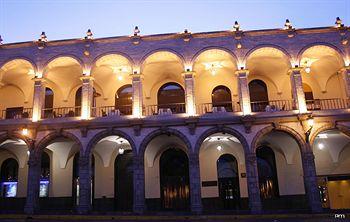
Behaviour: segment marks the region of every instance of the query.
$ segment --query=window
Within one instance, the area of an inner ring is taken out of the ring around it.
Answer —
[[[159,109],[169,109],[174,113],[185,113],[185,92],[184,90],[179,84],[171,82],[171,83],[164,84],[159,90],[158,93],[158,105]]]
[[[266,84],[261,80],[254,80],[249,83],[249,90],[251,103],[251,107],[253,112],[258,112],[265,111],[266,106],[270,103],[267,102],[269,101],[268,96],[268,92]]]
[[[118,90],[115,96],[115,108],[119,110],[121,114],[126,115],[131,115],[132,111],[132,86],[130,85],[125,85],[118,89]]]
[[[232,102],[231,93],[230,89],[224,86],[218,86],[214,88],[212,92],[212,106],[215,107],[224,107],[226,111],[231,112],[233,111]]]

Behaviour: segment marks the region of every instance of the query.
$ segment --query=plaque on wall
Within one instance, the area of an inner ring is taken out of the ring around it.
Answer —
[[[202,181],[202,187],[218,186],[217,185],[217,181]]]

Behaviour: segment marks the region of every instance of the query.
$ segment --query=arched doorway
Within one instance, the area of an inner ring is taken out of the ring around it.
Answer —
[[[49,193],[50,175],[50,159],[49,155],[45,152],[42,153],[41,162],[41,170],[40,185],[39,196],[42,197],[49,197]]]
[[[273,150],[267,146],[261,146],[256,150],[258,169],[259,180],[260,194],[262,199],[269,199],[273,198],[278,197],[278,186],[277,173],[275,157]]]
[[[165,210],[188,210],[190,202],[189,171],[189,167],[188,158],[185,152],[179,149],[171,148],[162,153],[160,160],[160,184],[161,196],[162,208]]]
[[[217,168],[218,182],[219,196],[221,200],[222,205],[222,209],[240,209],[240,194],[239,183],[238,170],[238,166],[236,158],[232,155],[228,154],[222,154],[217,161]]]
[[[185,92],[181,85],[177,84],[179,83],[169,82],[171,83],[167,83],[160,87],[158,91],[157,100],[158,98],[158,109],[170,109],[172,113],[184,113],[186,112],[185,107]]]
[[[118,90],[115,96],[115,109],[119,110],[122,115],[131,115],[132,113],[132,94],[133,88],[132,90],[132,85],[128,84],[129,85],[125,85],[118,89]]]
[[[260,80],[254,80],[249,83],[250,102],[251,100],[251,108],[253,112],[260,112],[265,111],[266,106],[270,103],[267,102],[269,101],[268,96],[268,92],[267,87],[264,81]]]
[[[13,198],[17,196],[17,192],[18,174],[18,168],[19,168],[17,160],[16,160],[12,158],[8,158],[2,163],[1,168],[1,197],[4,198]]]
[[[231,112],[233,111],[232,102],[231,92],[229,88],[225,86],[220,85],[220,86],[215,87],[212,92],[212,106],[215,107],[224,107],[226,112]]]
[[[308,84],[304,83],[302,84],[305,97],[307,108],[309,110],[321,109],[320,108],[320,103],[316,100],[314,100],[314,97],[312,89]]]
[[[133,165],[132,150],[127,150],[123,153],[118,155],[116,159],[114,164],[115,174],[115,180],[114,197],[115,209],[122,211],[131,211],[133,206]]]
[[[53,90],[47,87],[45,89],[45,96],[44,113],[44,118],[48,118],[53,117],[53,106],[54,98],[54,94]]]

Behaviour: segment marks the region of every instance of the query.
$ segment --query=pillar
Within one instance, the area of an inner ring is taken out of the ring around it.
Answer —
[[[143,214],[145,210],[145,178],[144,165],[143,156],[140,156],[134,152],[135,153],[133,157],[133,195],[133,212],[137,214]]]
[[[249,207],[252,214],[257,214],[261,213],[262,209],[262,205],[260,195],[259,181],[257,165],[257,160],[256,153],[246,153],[245,155],[246,171],[247,183],[248,187]]]
[[[79,162],[79,203],[77,207],[77,210],[79,214],[84,214],[88,213],[91,209],[91,160],[90,162],[91,157],[89,155],[85,155],[81,152],[80,151]]]
[[[185,85],[185,97],[186,109],[186,113],[191,116],[195,115],[196,113],[195,100],[194,77],[195,73],[193,72],[186,72],[181,75],[184,77]]]
[[[304,182],[305,190],[309,205],[310,208],[313,213],[317,213],[322,212],[322,207],[320,199],[317,181],[316,173],[316,169],[314,159],[314,155],[311,150],[311,146],[309,148],[310,151],[303,152],[302,155],[302,162],[304,178]],[[310,146],[309,143],[308,146]]]
[[[83,76],[82,78],[81,76],[82,84],[82,95],[81,114],[81,118],[84,119],[89,119],[91,116],[91,110],[93,106],[93,77],[89,76]]]
[[[299,113],[305,113],[307,112],[307,108],[306,104],[305,95],[303,89],[301,72],[301,68],[294,68],[290,70],[290,82],[291,80],[292,93],[294,101],[296,107],[299,111]]]
[[[44,108],[45,100],[45,86],[43,78],[33,78],[34,84],[34,91],[33,102],[32,121],[35,122],[36,122],[41,119],[42,115],[42,109]]]
[[[132,87],[133,91],[132,100],[132,112],[133,116],[138,118],[141,117],[142,117],[143,103],[142,98],[143,100],[142,89],[142,75],[140,74],[135,73],[131,75],[132,79]]]
[[[248,77],[249,71],[244,69],[236,71],[237,79],[238,77],[238,84],[239,98],[240,102],[241,110],[243,113],[243,115],[249,115],[251,114],[251,110],[250,97],[248,83]]]
[[[26,204],[25,202],[24,212],[27,214],[33,214],[38,210],[39,206],[39,196],[40,188],[41,166],[41,153],[35,150],[33,146],[31,146],[30,148],[29,146],[30,152],[28,163],[28,174],[27,191]]]
[[[341,70],[342,75],[344,82],[347,98],[349,101],[350,97],[350,66],[347,66],[342,69]]]
[[[190,187],[190,196],[191,212],[195,214],[201,214],[202,210],[201,188],[200,172],[199,161],[199,157],[198,153],[190,153],[189,158],[189,167]]]

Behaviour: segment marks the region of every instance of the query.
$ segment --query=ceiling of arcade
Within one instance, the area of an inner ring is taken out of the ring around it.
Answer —
[[[120,55],[114,54],[110,54],[102,57],[97,60],[92,68],[91,73],[92,77],[94,77],[94,87],[101,89],[102,94],[105,99],[110,98],[114,98],[116,91],[121,87],[127,84],[131,84],[131,77],[129,76],[132,72],[133,67],[131,62],[125,57]]]
[[[199,103],[203,103],[207,102],[211,100],[211,95],[212,91],[215,87],[219,85],[223,85],[227,87],[231,90],[231,95],[237,95],[238,92],[237,87],[237,81],[235,77],[235,72],[237,69],[237,62],[235,58],[229,53],[223,50],[217,49],[211,49],[205,51],[198,55],[198,56],[193,63],[193,70],[196,74],[195,77],[196,85],[195,83],[196,92],[195,90],[196,101]]]
[[[26,166],[28,159],[28,147],[24,141],[20,139],[8,139],[6,140],[0,144],[0,164],[8,158],[13,158],[17,160],[20,168],[24,168]]]
[[[25,60],[21,59],[12,60],[1,67],[0,72],[0,94],[2,93],[1,91],[5,91],[9,88],[13,88],[13,90],[18,92],[18,94],[22,95],[22,98],[24,98],[24,102],[29,102],[33,94],[33,83],[32,79],[35,75],[34,68],[31,63]]]
[[[301,66],[309,69],[308,72],[303,72],[303,81],[310,85],[313,91],[317,92],[318,91],[324,93],[328,91],[334,90],[333,88],[335,83],[342,84],[342,81],[337,80],[338,76],[337,74],[340,69],[344,66],[344,61],[340,54],[337,51],[330,47],[322,45],[317,45],[307,49],[301,54],[300,61]],[[333,82],[332,79],[337,79]],[[340,79],[342,78],[340,75]]]
[[[279,94],[283,93],[288,95],[291,93],[290,80],[288,74],[288,72],[291,67],[290,59],[285,53],[278,49],[269,47],[264,47],[258,49],[254,51],[247,57],[246,62],[246,67],[249,71],[249,75],[248,77],[249,81],[256,79],[263,80],[267,85],[269,91],[274,92]]]

